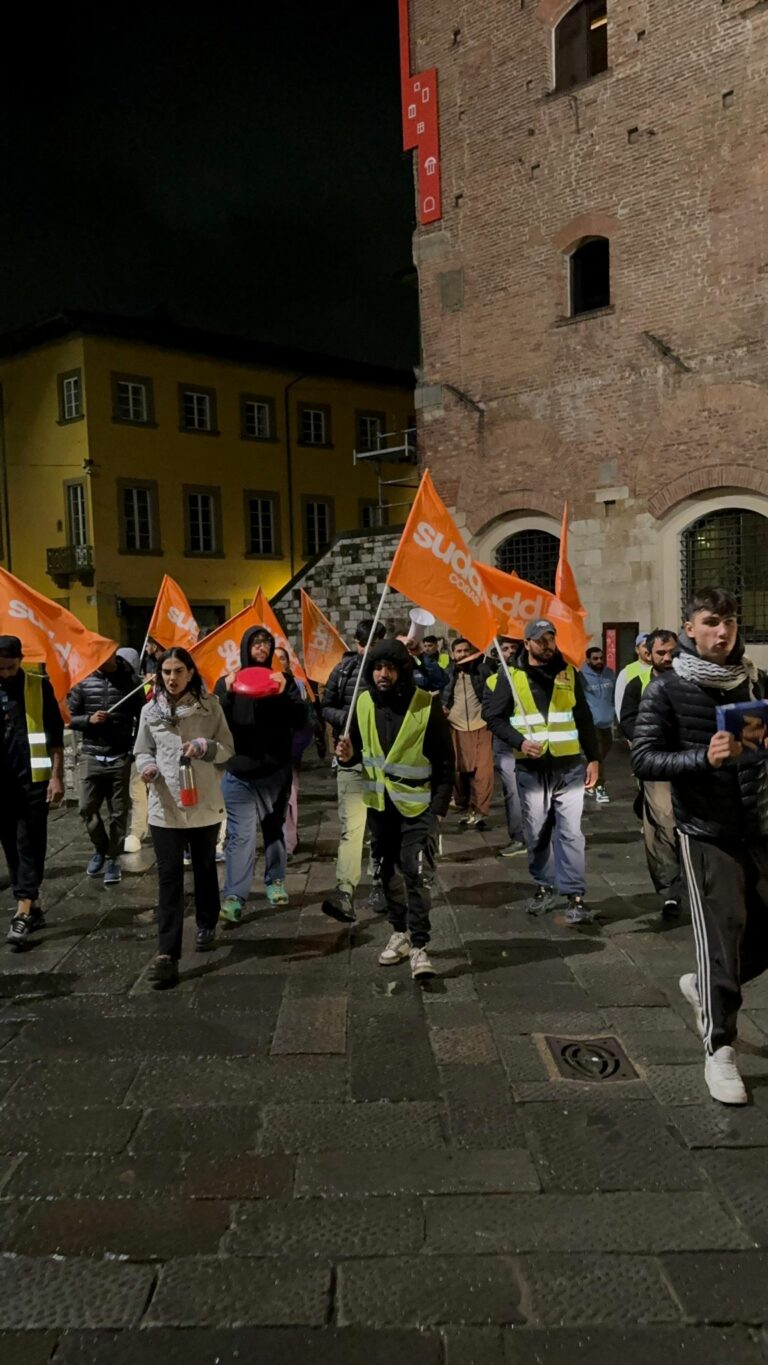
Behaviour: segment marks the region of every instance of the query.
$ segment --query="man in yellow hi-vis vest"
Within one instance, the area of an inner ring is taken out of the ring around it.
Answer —
[[[454,774],[453,746],[440,699],[413,685],[413,663],[406,647],[397,640],[384,640],[371,649],[364,670],[365,688],[357,699],[349,736],[338,739],[336,753],[340,764],[362,763],[364,801],[367,807],[373,857],[379,866],[392,934],[378,961],[385,967],[409,958],[414,980],[435,974],[425,949],[430,937],[430,892],[422,877],[425,853],[436,823],[448,810]]]
[[[59,802],[63,795],[63,722],[50,682],[38,671],[22,668],[22,644],[16,636],[0,636],[0,806],[0,837],[17,905],[6,940],[14,951],[27,946],[30,935],[43,928],[45,923],[39,899],[47,845],[47,819],[49,804]]]
[[[565,661],[557,648],[555,625],[543,619],[527,623],[524,634],[524,646],[512,671],[513,696],[506,675],[499,674],[498,686],[484,705],[484,714],[493,733],[513,750],[517,763],[518,790],[522,807],[530,871],[537,888],[528,905],[528,914],[537,915],[553,909],[558,895],[566,897],[565,921],[573,925],[591,921],[593,916],[585,901],[585,843],[581,825],[585,787],[595,787],[599,773],[597,740],[594,723],[578,672]]]

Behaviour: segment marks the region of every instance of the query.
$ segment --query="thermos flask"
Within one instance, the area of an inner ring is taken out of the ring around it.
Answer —
[[[180,805],[184,808],[195,807],[198,803],[198,790],[193,766],[190,758],[182,756],[179,762],[179,781]]]

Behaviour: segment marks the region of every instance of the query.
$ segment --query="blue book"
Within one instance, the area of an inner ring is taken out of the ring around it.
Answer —
[[[759,699],[749,702],[727,704],[716,708],[716,721],[718,730],[727,731],[733,734],[743,745],[743,752],[738,762],[750,762],[768,760],[768,701]]]

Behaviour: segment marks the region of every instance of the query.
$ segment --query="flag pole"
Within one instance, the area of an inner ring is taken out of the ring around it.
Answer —
[[[495,635],[494,641],[501,667],[502,667],[510,688],[510,692],[514,697],[514,691],[511,674],[509,667],[506,660],[503,655],[500,642],[499,637]]]
[[[126,700],[133,696],[138,692],[144,689],[145,685],[143,681],[139,685],[130,692],[122,697],[107,710],[106,714],[110,714]]]
[[[390,585],[385,583],[372,623],[367,642],[361,660],[360,668],[357,675],[349,710],[342,738],[348,738],[356,705],[357,698],[359,693],[366,661],[379,623],[387,593]]]

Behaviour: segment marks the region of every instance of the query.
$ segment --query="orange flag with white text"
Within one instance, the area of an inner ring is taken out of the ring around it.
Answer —
[[[254,606],[250,605],[221,625],[192,648],[191,653],[198,669],[209,691],[213,691],[216,683],[222,676],[241,667],[240,649],[242,637],[248,629],[256,628],[263,624]]]
[[[116,643],[89,630],[66,609],[29,587],[9,572],[0,567],[0,633],[14,635],[21,640],[25,662],[44,663],[57,700],[62,703],[73,686],[98,668],[117,648]]]
[[[550,620],[556,631],[558,647],[565,658],[579,669],[584,662],[587,639],[583,616],[555,595],[520,578],[478,562],[477,569],[486,590],[495,616],[496,630],[498,634],[522,639],[525,627],[529,622],[540,619]]]
[[[447,509],[437,494],[429,473],[425,471],[387,578],[389,585],[458,631],[482,651],[491,644],[496,633],[496,622],[476,563]]]
[[[568,504],[566,500],[563,508],[560,543],[559,556],[555,580],[555,595],[563,602],[577,613],[586,616],[586,612],[581,601],[573,572],[568,559]]]
[[[199,628],[193,616],[185,594],[174,580],[166,574],[163,578],[147,633],[166,649],[182,647],[190,651],[197,642],[199,635]]]
[[[307,695],[311,701],[315,701],[315,695],[305,671],[286,635],[260,586],[253,600],[253,607],[260,615],[259,624],[263,625],[274,637],[276,646],[285,649],[289,656],[291,670],[294,676],[304,682],[307,691]]]
[[[326,683],[333,669],[347,651],[347,646],[332,624],[303,588],[301,594],[302,628],[302,650],[305,669],[311,678],[322,685]]]

